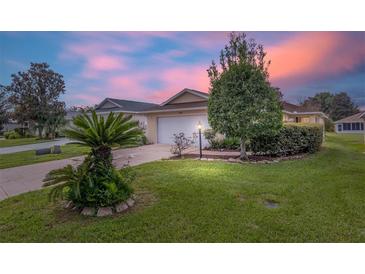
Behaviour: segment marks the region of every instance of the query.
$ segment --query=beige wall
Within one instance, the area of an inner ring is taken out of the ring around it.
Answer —
[[[158,113],[153,113],[147,114],[147,125],[146,136],[149,142],[152,143],[157,143],[157,121],[158,117],[180,116],[196,115],[207,114],[207,110],[198,110],[194,111],[177,111]]]
[[[175,104],[180,103],[195,102],[205,101],[208,100],[199,96],[197,96],[193,94],[187,92],[176,98],[167,104]]]
[[[315,123],[324,124],[324,119],[319,115],[302,115],[288,114],[284,113],[283,117],[283,121],[286,122],[296,122],[296,117],[299,117],[301,123]]]
[[[116,105],[108,101],[106,101],[102,106],[103,109],[112,108],[118,107]]]

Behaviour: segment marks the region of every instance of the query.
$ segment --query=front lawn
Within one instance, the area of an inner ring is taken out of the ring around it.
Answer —
[[[54,140],[40,139],[34,137],[32,138],[28,138],[10,139],[4,139],[0,140],[0,148],[9,147],[15,146],[32,144],[45,142],[52,141]]]
[[[322,151],[303,160],[286,161],[272,164],[237,164],[215,161],[178,160],[154,162],[135,167],[138,176],[134,185],[137,195],[137,207],[126,214],[103,218],[84,217],[74,212],[64,211],[60,206],[50,203],[47,196],[48,190],[37,191],[10,198],[0,202],[0,242],[7,242],[365,242],[365,149],[360,135],[338,135],[330,134]],[[278,203],[278,208],[269,208],[264,205],[267,200]]]
[[[62,154],[57,154],[35,155],[35,150],[13,153],[0,155],[0,169],[26,165],[55,160],[65,159],[68,158],[85,154],[89,152],[89,148],[74,144],[67,144],[62,146],[61,147]]]

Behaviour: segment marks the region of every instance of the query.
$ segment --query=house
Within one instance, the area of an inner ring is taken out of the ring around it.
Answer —
[[[346,117],[340,120],[334,122],[335,124],[335,129],[336,133],[365,133],[365,111],[362,111],[358,113],[351,116]]]
[[[121,112],[132,115],[134,120],[138,120],[141,128],[145,130],[146,138],[152,143],[171,144],[174,133],[184,132],[187,137],[197,138],[197,124],[201,123],[204,128],[209,128],[207,113],[208,105],[208,94],[203,92],[185,88],[161,104],[157,104],[109,98],[104,99],[96,108],[96,112],[102,115],[108,115],[111,111],[116,112]],[[324,124],[325,115],[321,112],[309,111],[302,107],[284,102],[283,106],[284,122],[290,122],[317,123]],[[203,137],[203,143],[206,144],[206,142]]]

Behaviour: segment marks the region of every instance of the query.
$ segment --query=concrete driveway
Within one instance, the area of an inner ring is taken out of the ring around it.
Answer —
[[[68,159],[47,162],[30,165],[4,169],[0,169],[0,200],[26,192],[36,190],[42,187],[42,181],[47,173],[51,170],[61,168],[69,164],[73,165],[77,165],[81,163],[84,157],[82,156]],[[154,145],[149,145],[133,148],[114,150],[113,152],[114,162],[115,166],[119,168],[128,163],[132,166],[165,158],[169,158],[171,156],[170,149],[170,145],[152,144]]]
[[[49,148],[55,145],[63,145],[71,142],[71,140],[66,138],[62,138],[51,141],[48,141],[39,143],[24,145],[15,146],[7,147],[0,148],[0,154],[6,154],[19,152],[33,150],[45,148]]]

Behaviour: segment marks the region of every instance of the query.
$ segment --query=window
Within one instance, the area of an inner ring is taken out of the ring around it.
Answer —
[[[360,127],[363,132],[364,128],[364,123],[361,123],[360,126],[362,127]]]
[[[351,123],[343,123],[343,129],[344,131],[349,130],[351,130]]]
[[[296,123],[300,123],[301,121],[300,117],[295,117],[295,121]]]
[[[342,124],[338,124],[338,131],[340,131],[341,133],[342,129]]]

